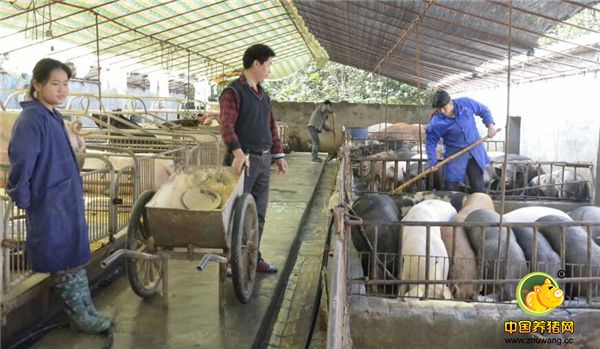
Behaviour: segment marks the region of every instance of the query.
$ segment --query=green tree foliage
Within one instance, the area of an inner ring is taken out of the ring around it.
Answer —
[[[584,9],[565,21],[567,22],[584,28],[592,29],[598,31],[600,30],[600,15],[595,11],[591,9]],[[556,25],[549,29],[547,33],[548,35],[558,37],[564,40],[568,40],[576,38],[583,35],[591,34],[592,32],[575,26],[561,23]],[[539,42],[542,47],[547,47],[559,41],[544,37],[540,37]],[[600,4],[594,7],[600,10]]]
[[[402,104],[417,104],[417,88],[388,78],[348,66],[332,62],[328,62],[322,69],[317,68],[313,61],[292,76],[276,81],[268,81],[264,85],[273,100],[282,101],[307,102],[317,102],[329,99],[334,102],[345,101],[353,103],[377,103]],[[429,98],[431,91],[421,90],[421,103],[426,103]]]

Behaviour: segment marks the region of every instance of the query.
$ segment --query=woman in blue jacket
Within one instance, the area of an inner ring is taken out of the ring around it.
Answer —
[[[92,303],[86,272],[82,267],[90,260],[90,250],[85,217],[82,182],[78,169],[75,155],[71,148],[62,116],[54,107],[63,103],[69,92],[68,84],[71,74],[69,67],[59,61],[47,58],[39,61],[34,68],[30,89],[31,101],[21,102],[22,111],[14,125],[8,151],[11,166],[8,181],[7,192],[17,206],[25,210],[27,232],[26,247],[33,272],[50,273],[57,283],[56,290],[65,303],[65,308],[73,328],[86,333],[103,333],[112,326],[112,320],[98,313]]]
[[[452,100],[446,91],[437,91],[433,96],[432,107],[436,109],[426,130],[426,146],[429,166],[437,169],[437,159],[435,149],[441,138],[445,149],[444,158],[448,157],[480,139],[476,124],[474,115],[480,116],[488,131],[488,136],[493,137],[497,131],[490,110],[484,105],[472,99],[465,97]],[[482,143],[465,154],[451,161],[444,166],[444,189],[459,191],[464,182],[465,174],[469,181],[471,192],[484,192],[483,172],[490,161]]]

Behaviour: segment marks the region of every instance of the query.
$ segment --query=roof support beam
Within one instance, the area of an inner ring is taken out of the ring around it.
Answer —
[[[600,12],[600,9],[594,7],[586,4],[582,4],[577,2],[578,1],[568,0],[562,0],[563,2],[570,3],[574,5],[575,5],[588,9],[598,12]]]
[[[57,23],[59,21],[84,12],[88,11],[87,9],[83,9],[76,12],[60,17],[54,18],[50,21],[43,21],[40,23],[30,27],[22,29],[16,32],[12,32],[3,36],[0,36],[0,39],[3,39],[25,31],[41,27],[51,22]],[[96,9],[108,5],[113,4],[119,0],[111,0],[96,6],[94,6],[89,9]],[[14,15],[1,18],[0,21],[17,16],[18,15]],[[39,9],[40,7],[35,8]],[[47,4],[43,6],[47,6]],[[30,11],[25,11],[28,12]]]
[[[59,35],[43,40],[38,41],[34,43],[25,45],[5,52],[5,53],[9,53],[21,50],[22,49],[34,46],[41,43],[51,40],[59,38],[79,32],[88,29],[94,28],[96,24],[91,24]],[[153,9],[160,6],[163,6],[168,3],[176,1],[177,0],[170,0],[167,3],[157,4],[143,9],[135,12],[136,14]],[[103,21],[99,23],[99,25],[117,20],[123,18],[132,14],[133,13],[129,13],[111,19],[107,18]],[[84,9],[94,14],[95,12],[86,8],[63,2],[59,2],[55,3],[65,6],[69,6],[81,9]]]
[[[137,30],[163,22],[174,18],[180,16],[180,14],[175,14],[175,15],[167,17],[133,28],[99,38],[100,42],[106,39],[113,39],[117,36],[128,33],[132,31]],[[64,52],[78,47],[87,45],[92,43],[97,40],[92,40],[72,47],[54,52],[57,53]],[[105,51],[121,46],[123,44],[119,43],[104,48]],[[137,38],[129,41],[128,40],[128,44],[141,40],[146,38],[146,36],[141,36]],[[168,31],[169,30],[164,30],[159,32],[151,34],[153,37]],[[207,5],[194,9],[194,11],[198,11],[210,6],[211,5]],[[150,46],[156,45],[161,43],[160,41],[156,41],[149,45]],[[164,38],[163,41],[170,40],[177,37]],[[84,57],[85,55],[73,57],[70,59],[74,59]],[[90,54],[95,54],[95,52],[91,52]],[[142,49],[138,47],[137,50]],[[224,0],[220,2],[224,2]]]
[[[448,21],[443,18],[438,17],[434,17],[430,15],[426,15],[427,18],[443,23],[445,23],[451,26],[455,26],[463,29],[475,32],[492,37],[498,38],[499,41],[504,41],[505,38],[494,33],[487,32],[479,30],[475,28],[469,27],[463,25]],[[578,60],[583,60],[587,61],[591,63],[597,63],[597,62],[580,57],[567,54],[558,51],[554,51],[546,48],[537,47],[536,49],[546,51],[555,54],[571,58]],[[416,12],[398,5],[394,3],[385,2],[380,0],[375,0],[385,5],[393,7],[403,11],[416,14]],[[529,46],[527,45],[528,44],[518,40],[513,40],[513,43],[517,44],[523,47]],[[516,52],[522,54],[525,52],[518,52],[520,51],[511,50],[511,52]]]
[[[427,13],[425,17],[439,23],[443,23],[448,25],[450,27],[457,27],[465,30],[465,32],[473,32],[484,36],[488,36],[496,39],[501,42],[504,42],[506,38],[505,37],[492,32],[480,30],[480,29],[447,20],[446,18],[434,16]],[[389,2],[380,0],[375,0],[379,3],[387,7],[390,7],[401,11],[418,15],[419,13],[409,8],[401,6],[396,3]],[[522,47],[529,47],[529,43],[521,41],[517,41],[518,45]],[[519,53],[523,53],[523,51],[515,51]],[[506,49],[505,47],[502,47],[502,51]],[[438,3],[434,3],[435,6],[439,5]]]
[[[163,39],[165,40],[180,39],[185,36],[204,30],[212,26],[219,25],[230,21],[232,20],[228,18],[222,21],[198,28],[192,31],[186,32],[186,34],[173,36]],[[138,52],[144,49],[149,49],[149,48],[160,44],[162,42],[154,42],[141,47],[136,47],[132,49],[128,50],[124,52],[120,52],[119,55],[126,55],[133,52]],[[250,14],[259,13],[263,11],[274,9],[274,7],[268,7],[270,8],[261,9],[254,12],[250,12],[247,14],[239,16],[238,18],[242,18]],[[186,42],[186,45],[200,40],[205,37],[200,37]],[[214,15],[201,19],[205,20],[221,16],[221,13],[220,13]],[[107,51],[113,48],[121,46],[121,44],[115,44],[104,49]],[[163,30],[152,35],[163,34],[169,30]],[[246,8],[256,4],[252,4],[237,8],[239,9]],[[138,38],[128,42],[130,44],[136,41],[144,38]],[[104,38],[111,38],[110,36]],[[83,56],[78,56],[78,58]],[[207,7],[203,6],[202,8]],[[224,2],[224,0],[220,2]]]
[[[36,7],[28,8],[35,3],[31,2],[27,9],[15,14],[0,18],[0,22],[4,21],[5,20],[27,14],[35,10],[41,9],[52,4],[51,2],[48,2],[42,5]],[[6,2],[3,6],[7,6]],[[14,4],[13,7],[17,8]]]
[[[399,47],[401,47],[408,37],[411,35],[414,28],[419,25],[419,23],[422,18],[427,12],[431,7],[433,3],[433,0],[426,0],[426,4],[424,9],[418,15],[407,29],[403,32],[398,40],[394,46],[386,53],[382,59],[378,62],[373,71],[377,72],[381,66],[382,63],[390,58]]]
[[[463,40],[472,42],[477,44],[494,48],[500,51],[505,51],[505,48],[495,44],[475,39],[463,35],[459,35],[456,33],[452,33],[428,26],[421,22],[421,28],[445,35],[445,41],[455,45],[463,47],[469,51],[478,51],[491,57],[495,57],[497,59],[506,59],[503,55],[491,53],[490,51],[482,51],[474,47],[468,46],[462,43]],[[366,10],[370,9],[358,2],[354,4],[355,6]],[[438,40],[440,39],[431,35],[423,34],[421,31],[420,35],[430,38],[434,40]],[[384,15],[388,14],[371,9],[370,11]],[[558,63],[547,58],[537,57],[537,58],[546,60],[551,62]],[[563,64],[574,68],[574,66],[561,62],[558,64]],[[517,63],[528,64],[526,61],[519,61]],[[332,2],[325,2],[328,6],[332,6]],[[367,12],[359,14],[364,17],[366,16]],[[521,52],[513,50],[511,52],[520,54]],[[358,15],[358,13],[351,11],[347,11],[353,14]],[[378,20],[374,18],[370,18],[373,20]],[[497,62],[488,62],[492,64]],[[405,21],[399,18],[398,20]],[[504,66],[504,64],[498,63]]]
[[[441,72],[443,73],[438,76],[445,76],[445,74],[453,74],[461,72],[460,70],[451,69],[444,65],[440,66],[426,62],[422,65],[426,66],[425,70],[433,74]],[[400,68],[405,68],[406,63],[412,64],[413,62],[406,59],[400,59],[396,57],[388,63]],[[350,48],[354,56],[358,52],[367,57],[370,61],[376,57],[372,52],[368,51],[361,50],[356,47]],[[331,41],[328,44],[332,46],[341,46],[337,42]],[[371,65],[369,61],[369,65],[364,68],[364,70],[368,70]],[[343,46],[342,47],[347,49],[347,47]],[[393,77],[395,75],[389,75]],[[401,62],[401,64],[396,62]],[[398,72],[401,72],[399,69]],[[324,41],[328,41],[327,39]]]
[[[152,36],[139,31],[138,29],[129,27],[117,21],[118,17],[112,18],[108,18],[94,11],[90,10],[90,12],[99,16],[99,17],[106,18],[108,22],[118,25],[136,33],[142,36],[156,41],[161,42],[167,46],[170,46],[179,49],[183,51],[189,50],[189,48],[184,47],[178,44],[174,44],[170,42],[158,39],[154,36],[159,33],[153,33]],[[211,58],[199,53],[200,52],[190,50],[193,54],[205,60],[215,60]],[[80,8],[82,7],[73,4],[67,3],[62,3],[67,6],[71,6],[76,8]],[[159,6],[163,6],[168,3],[163,3],[148,8],[142,9],[145,10]],[[133,14],[131,13],[119,17],[123,17]],[[169,30],[163,30],[162,33]],[[234,67],[230,67],[231,69],[235,69]],[[221,62],[216,61],[220,64]],[[174,0],[169,1],[173,2]],[[223,63],[221,64],[228,65]]]
[[[482,45],[491,47],[503,52],[505,51],[505,48],[491,43],[478,40],[466,36],[439,30],[436,28],[427,26],[421,23],[421,28],[445,35],[446,39],[445,40],[453,45],[457,45],[463,47],[469,52],[478,51],[485,53],[489,56],[497,58],[499,60],[503,60],[504,56],[497,54],[491,53],[491,51],[485,52],[473,47],[465,45],[461,42],[464,40],[473,42]],[[381,21],[381,18],[374,18],[366,15],[371,11],[386,16],[387,14],[366,7],[359,2],[351,3],[356,7],[366,10],[359,14],[348,9],[345,10],[346,11],[351,14],[367,18],[374,21]],[[337,18],[341,18],[349,22],[354,26],[367,28],[388,34],[397,35],[394,33],[370,26],[365,23],[354,21],[350,17],[348,18],[336,16]],[[345,11],[338,6],[337,7],[335,2],[321,2],[320,4],[335,8],[340,12]],[[348,23],[335,19],[326,18],[330,21],[338,23],[345,26]],[[537,57],[539,58],[560,64],[566,65],[572,67],[576,67],[564,62],[556,62],[546,58]],[[430,38],[434,40],[438,40],[440,39],[430,35],[424,34],[421,31],[420,35]],[[318,12],[312,12],[312,8],[309,10],[303,8],[303,11],[308,12],[312,14],[319,15]],[[489,63],[505,66],[504,64],[493,61]],[[321,18],[326,14],[330,16],[330,12],[320,13]],[[526,61],[518,61],[519,63],[528,64]],[[314,26],[318,22],[313,22],[309,25]],[[520,52],[512,50],[515,54]],[[401,19],[397,19],[404,22],[406,20]]]
[[[232,41],[226,43],[222,43],[209,47],[202,47],[202,50],[206,52],[210,52],[210,50],[220,47],[226,47],[232,43]],[[145,59],[139,60],[133,63],[129,64],[123,67],[128,67],[137,64],[141,64],[144,62],[150,61],[156,59],[156,57],[150,57]],[[118,64],[126,61],[131,59],[135,59],[147,55],[143,52],[142,54],[122,60],[113,62],[112,64]],[[187,54],[182,53],[179,56],[172,59],[173,62],[183,59],[187,59]],[[277,35],[268,39],[274,40],[282,36],[289,34],[289,31]],[[285,26],[279,28],[282,29],[292,26],[293,25],[289,24]],[[218,53],[214,54],[218,56]],[[234,42],[239,42],[238,40]],[[211,52],[210,55],[213,55]]]
[[[236,34],[242,32],[247,31],[246,27],[249,25],[256,26],[258,22],[251,22],[238,28],[244,28],[232,33],[228,33],[224,35],[220,36],[214,36],[211,40],[203,41],[202,44],[204,44],[218,40],[232,34]],[[141,57],[146,55],[146,53],[142,53],[135,56],[128,56],[122,59],[112,62],[112,64],[118,64]],[[155,45],[153,44],[140,48],[126,51],[124,54],[133,52],[141,50],[149,47]],[[115,56],[103,59],[105,62],[114,59],[119,58],[123,58],[119,56]],[[207,49],[206,47],[202,46],[197,48],[207,51],[217,46],[213,46]],[[232,42],[228,42],[218,45],[220,46],[226,46]],[[198,40],[194,40],[190,41],[186,44],[189,44]],[[280,17],[284,15],[282,15],[274,17]],[[283,26],[288,27],[289,25]],[[264,21],[269,21],[268,19]],[[276,20],[272,22],[277,22]],[[180,59],[180,57],[175,59]]]
[[[276,49],[272,47],[279,54],[275,59],[283,59],[287,58],[291,56],[301,54],[307,50],[296,50],[302,47],[302,43],[298,42],[292,45],[282,47],[283,50]],[[196,64],[192,64],[191,68],[192,74],[200,72],[209,72],[216,69],[222,69],[223,65],[208,61],[203,61]],[[147,74],[159,71],[162,69],[157,69],[146,71],[148,69],[152,69],[155,65],[151,66],[145,67],[132,71],[138,72],[143,74]],[[241,60],[241,56],[236,53],[230,61],[231,64],[238,64]],[[177,64],[175,69],[175,66],[171,67],[171,70],[180,70],[181,68],[185,68],[185,65],[181,64]],[[285,54],[289,52],[289,55]],[[238,68],[233,70],[238,70]],[[241,64],[239,67],[241,68]]]
[[[247,43],[234,48],[229,48],[224,51],[221,51],[217,53],[210,53],[211,56],[219,55],[221,53],[232,51],[237,51],[232,54],[220,57],[221,64],[229,65],[234,64],[239,61],[240,58],[239,49],[249,46],[251,44]],[[273,41],[282,39],[286,37],[289,33],[283,33],[269,39],[270,41],[270,45],[273,50],[277,50],[278,47],[277,44],[273,44]],[[178,69],[186,64],[185,62],[176,64],[170,67],[170,70],[174,70]],[[138,63],[132,63],[123,67],[129,67],[133,66]],[[142,71],[149,68],[142,68],[136,71]],[[279,48],[286,48],[286,46],[279,46]],[[231,70],[235,70],[239,68],[235,68]],[[252,37],[248,39],[253,39]]]
[[[471,70],[464,67],[454,66],[456,65],[450,65],[445,62],[441,62],[434,58],[425,61],[434,64],[438,63],[438,67],[442,67],[444,66],[456,68],[458,72],[471,72]],[[332,28],[324,28],[325,31],[321,31],[320,28],[317,30],[318,25],[313,27],[314,31],[320,34],[321,40],[327,35],[327,30],[336,32],[339,34],[344,33],[338,30],[332,30]],[[463,63],[469,66],[469,64],[465,62],[458,59],[456,59],[453,61]],[[370,50],[370,47],[360,46],[366,50]],[[356,41],[353,45],[354,46],[360,45]],[[407,45],[406,48],[413,49],[413,48]],[[429,56],[436,57],[429,54],[426,55]],[[456,53],[459,53],[455,51],[449,50]],[[395,59],[395,56],[392,57]]]
[[[296,22],[292,17],[290,13],[289,14],[288,6],[285,5],[282,0],[279,0],[279,4],[284,10],[287,15],[290,22],[295,26],[296,30],[296,31],[304,42],[306,46],[309,50],[311,55],[313,58],[313,60],[317,60],[317,58],[311,47],[307,41],[306,40],[305,36],[301,30],[298,26]]]
[[[422,22],[420,28],[429,30],[434,32],[439,33],[444,35],[446,40],[457,38],[458,39],[473,42],[482,45],[491,47],[503,51],[504,47],[499,46],[492,43],[474,39],[470,37],[464,35],[460,35],[446,31],[440,30],[434,27],[428,26]],[[356,3],[355,6],[361,8],[365,10],[370,10],[360,3]],[[371,11],[387,16],[387,14],[375,10],[371,10]],[[460,41],[451,41],[452,45],[456,45]],[[421,33],[420,35],[429,37],[434,38],[433,36],[427,35]],[[475,48],[463,45],[464,47],[468,47],[470,51]],[[405,21],[405,20],[399,18],[397,19],[401,21]],[[512,51],[516,53],[520,53],[522,52],[516,51]],[[503,57],[505,56],[495,55],[497,57]],[[378,20],[375,18],[370,18],[373,20]],[[356,12],[352,12],[350,13],[357,14]],[[364,12],[361,16],[365,16]],[[331,6],[328,2],[327,4]],[[406,22],[411,23],[407,21]]]
[[[600,48],[592,47],[594,46],[582,45],[578,44],[571,41],[562,39],[555,36],[549,35],[525,28],[515,26],[511,26],[513,29],[532,34],[536,36],[541,36],[550,39],[555,40],[576,46],[580,47],[584,47],[595,51],[600,52]],[[508,24],[486,17],[476,14],[454,8],[445,4],[435,3],[435,5],[442,8],[469,16],[500,25],[504,26],[508,26]]]
[[[469,53],[461,52],[447,48],[434,45],[430,43],[427,43],[428,47],[432,47],[440,50],[444,50],[452,53],[464,55],[468,56],[474,59],[482,60],[482,63],[486,61],[489,57],[473,55]],[[315,30],[316,32],[323,33],[332,32],[335,34],[346,34],[348,33],[336,28],[327,27],[329,28],[323,28],[322,25],[319,23],[312,23],[311,25]],[[407,42],[416,42],[413,40],[407,40]],[[406,47],[411,49],[413,48],[407,45]],[[322,27],[323,31],[320,30]],[[316,30],[317,27],[319,30]],[[500,63],[495,63],[498,64]]]
[[[595,33],[600,33],[600,31],[596,30],[592,28],[589,28],[565,21],[531,11],[512,5],[512,9],[521,12],[534,16],[542,18],[558,23]],[[508,8],[511,6],[502,2],[491,0],[487,0],[489,2],[502,7]]]
[[[300,54],[306,53],[310,53],[310,50],[305,46],[304,45],[302,50],[295,50],[281,56],[276,56],[275,58],[279,60],[281,59],[282,60],[299,55]],[[193,70],[190,74],[195,75],[193,74],[198,74],[203,73],[209,71],[205,69],[199,69],[194,71]]]

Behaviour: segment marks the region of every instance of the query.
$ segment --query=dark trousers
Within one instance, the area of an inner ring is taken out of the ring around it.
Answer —
[[[250,193],[254,198],[256,203],[259,228],[259,243],[261,239],[264,227],[268,201],[270,175],[271,159],[271,153],[267,153],[260,156],[252,154],[249,155],[250,166],[244,178],[244,193]],[[233,160],[233,155],[228,153],[225,158],[225,165],[230,166]],[[258,257],[262,258],[259,250]]]
[[[466,173],[470,186],[470,193],[480,192],[483,193],[485,192],[484,186],[483,173],[476,160],[472,156],[468,162],[467,166]],[[463,191],[464,188],[461,183],[458,182],[444,181],[444,186],[445,190],[454,191]]]
[[[318,158],[318,153],[320,144],[319,135],[317,129],[313,126],[308,126],[308,129],[311,137],[312,145],[312,158],[314,159]]]

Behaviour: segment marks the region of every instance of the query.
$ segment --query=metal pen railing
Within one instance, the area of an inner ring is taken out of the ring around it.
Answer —
[[[600,222],[589,221],[577,222],[497,223],[461,222],[393,222],[360,220],[349,214],[350,203],[360,194],[372,192],[373,187],[356,185],[364,173],[373,169],[383,171],[382,163],[392,160],[392,169],[397,171],[403,161],[408,169],[415,159],[372,159],[371,155],[356,154],[356,142],[352,141],[344,146],[339,176],[343,206],[335,209],[334,218],[336,233],[332,241],[333,264],[329,295],[328,348],[338,348],[351,341],[348,316],[352,297],[417,297],[421,299],[444,299],[439,290],[444,287],[450,290],[467,287],[475,289],[476,296],[462,301],[485,303],[512,302],[516,296],[515,287],[524,275],[533,271],[542,271],[551,274],[566,293],[562,308],[600,308],[600,251],[593,239],[592,232],[600,227]],[[475,251],[475,258],[462,258],[457,255],[435,256],[429,244],[439,228],[450,229],[452,250],[456,251],[456,234],[459,229],[477,229],[482,232],[479,241],[487,239],[486,232],[496,230],[491,241],[496,241],[495,249]],[[527,251],[530,259],[512,260],[507,251],[516,238],[510,231],[514,229],[530,229],[533,233],[531,247]],[[422,255],[402,256],[402,241],[405,227],[421,227],[425,247]],[[554,262],[548,259],[538,247],[539,236],[543,236],[540,231],[551,228],[558,232]],[[357,251],[353,245],[352,235],[359,233],[358,228],[369,229],[370,244],[367,250]],[[444,271],[467,263],[473,267],[473,277],[443,278]],[[379,241],[384,228],[395,227],[397,245]],[[578,236],[579,259],[567,258],[567,253],[573,252],[574,236]],[[402,270],[413,263],[417,265],[416,274],[403,277]],[[538,165],[555,168],[570,163],[546,162]],[[577,173],[590,168],[589,164],[575,163]],[[438,262],[442,273],[430,268]],[[372,165],[369,161],[380,161]],[[418,290],[411,294],[410,289]],[[361,168],[364,163],[370,164]]]
[[[407,295],[399,290],[402,285],[426,286],[431,285],[485,285],[482,291],[487,294],[495,294],[499,291],[503,291],[506,285],[516,286],[521,277],[536,271],[547,272],[551,270],[564,272],[563,278],[552,272],[565,291],[566,299],[562,307],[600,307],[600,256],[596,250],[600,250],[593,240],[592,230],[600,227],[600,222],[548,222],[526,223],[493,223],[469,222],[403,222],[391,223],[383,221],[362,221],[345,216],[346,234],[359,234],[359,229],[369,230],[369,234],[363,234],[363,237],[372,236],[370,243],[370,251],[358,251],[358,258],[362,263],[363,276],[350,276],[351,284],[364,285],[365,295],[392,297],[415,296],[422,299],[448,299],[431,295],[427,286],[423,292],[416,295]],[[469,263],[476,270],[477,278],[469,280],[446,279],[446,275],[430,274],[432,263],[443,264],[442,270],[450,270],[457,262],[456,255],[436,256],[431,254],[429,248],[432,235],[432,228],[447,227],[452,230],[452,243],[455,247],[457,229],[480,229],[481,247],[486,239],[486,234],[490,234],[489,228],[502,228],[496,246],[502,247],[499,254],[493,252],[486,256],[487,249],[476,250],[477,259],[461,259],[459,264],[462,269]],[[549,228],[560,229],[560,246],[555,246],[559,258],[558,263],[547,263],[538,260],[539,254],[537,240],[540,229]],[[509,255],[509,247],[513,238],[512,228],[530,228],[534,231],[529,260],[510,260]],[[425,227],[425,254],[407,256],[402,253],[402,244],[405,227]],[[585,246],[579,246],[586,257],[584,263],[567,262],[567,245],[574,248],[570,242],[573,237],[567,235],[569,227],[581,227],[586,233]],[[386,226],[396,228],[398,246],[394,252],[382,252],[379,245],[381,237],[380,232]],[[403,270],[413,263],[424,266],[418,273],[421,278],[403,279]],[[459,300],[488,302],[509,301],[514,299],[514,294],[512,299],[500,298],[461,299]],[[350,244],[346,249],[347,253],[353,248]],[[510,278],[509,275],[518,275],[520,278]]]

